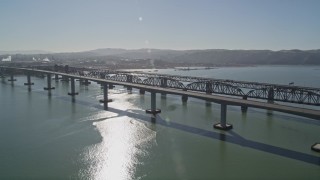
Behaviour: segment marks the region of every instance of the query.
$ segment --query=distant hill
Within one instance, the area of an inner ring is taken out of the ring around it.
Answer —
[[[67,61],[71,62],[92,60],[104,62],[113,61],[111,62],[124,61],[141,60],[141,59],[158,61],[177,64],[178,63],[188,65],[196,64],[213,65],[223,66],[234,65],[320,65],[320,50],[283,50],[279,51],[263,50],[233,50],[217,49],[195,50],[176,50],[154,49],[138,49],[134,50],[120,49],[107,48],[105,49],[98,49],[89,51],[60,53],[47,53],[44,51],[19,51],[15,56],[13,52],[9,53],[2,53],[5,51],[0,51],[1,54],[12,55],[12,61],[32,60],[34,58],[44,58],[48,57],[49,59],[61,62]],[[0,57],[5,58],[6,56],[2,55]]]
[[[183,62],[187,63],[194,62],[205,63],[219,65],[273,65],[301,65],[320,64],[320,50],[310,50],[306,51],[296,50],[284,50],[280,51],[260,50],[199,50],[197,51],[189,51],[182,55],[173,58],[172,61],[179,62]]]
[[[263,50],[229,50],[219,49],[197,50],[172,50],[150,49],[127,50],[123,49],[99,49],[86,52],[95,56],[111,56],[128,59],[150,59],[161,60],[176,63],[197,63],[219,65],[268,65],[274,64],[295,65],[316,64],[320,64],[320,50],[283,50],[279,51]]]

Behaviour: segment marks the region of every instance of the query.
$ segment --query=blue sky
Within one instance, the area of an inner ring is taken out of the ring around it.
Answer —
[[[0,50],[44,50],[58,52],[89,50],[99,48],[125,48],[129,49],[148,48],[175,49],[269,49],[273,50],[290,49],[320,49],[320,0],[314,0],[0,0]]]

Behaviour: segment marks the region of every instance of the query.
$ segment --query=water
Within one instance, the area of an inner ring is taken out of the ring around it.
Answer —
[[[320,80],[319,82],[320,74],[320,66],[257,66],[255,67],[229,67],[213,69],[203,70],[198,70],[184,71],[172,69],[162,69],[156,70],[157,73],[164,74],[184,75],[189,76],[203,77],[208,78],[227,79],[245,81],[256,82],[260,82],[280,84],[287,85],[292,82],[297,86],[320,87]],[[139,69],[134,71],[155,72],[154,70]]]
[[[26,80],[26,76],[19,76],[13,86],[7,81],[0,83],[0,179],[124,179],[261,179],[320,179],[320,154],[312,151],[309,147],[314,143],[320,141],[320,122],[300,117],[272,111],[250,108],[246,114],[242,114],[239,107],[228,106],[227,121],[235,126],[233,130],[226,132],[213,129],[212,124],[219,122],[220,112],[220,106],[216,104],[206,105],[205,101],[189,98],[187,105],[182,104],[181,97],[170,95],[165,97],[157,96],[157,107],[161,108],[162,112],[153,124],[150,116],[145,114],[144,110],[150,108],[150,94],[139,95],[138,90],[134,90],[132,94],[128,94],[123,87],[117,86],[114,90],[110,90],[110,97],[113,101],[108,111],[103,110],[103,106],[97,102],[102,98],[101,86],[94,83],[88,87],[77,85],[76,89],[80,94],[73,99],[67,95],[69,84],[64,82],[53,82],[54,89],[50,97],[43,88],[46,84],[46,79],[31,77],[34,84],[30,93],[23,84]],[[223,68],[209,70],[189,71],[159,70],[158,73],[167,73],[252,81],[261,81],[287,84],[294,81],[296,85],[303,85],[319,87],[319,67],[262,66],[261,67]]]

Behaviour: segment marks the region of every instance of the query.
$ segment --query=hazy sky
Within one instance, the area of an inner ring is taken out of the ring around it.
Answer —
[[[79,51],[100,48],[126,48],[130,49],[145,48],[178,49],[262,49],[278,50],[283,49],[320,49],[320,0],[0,0],[0,50],[45,50],[57,52],[66,51]]]

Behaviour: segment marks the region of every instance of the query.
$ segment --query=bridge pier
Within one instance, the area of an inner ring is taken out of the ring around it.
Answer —
[[[4,73],[5,69],[0,67],[0,77],[1,79],[4,75]]]
[[[130,94],[132,94],[132,87],[131,86],[127,86],[127,92]]]
[[[241,110],[243,113],[247,112],[248,108],[247,106],[241,106]],[[247,100],[247,95],[244,95],[242,99]]]
[[[28,85],[28,90],[31,91],[31,85],[33,85],[35,84],[31,82],[31,75],[29,71],[27,74],[27,83],[24,83],[24,85]]]
[[[79,84],[82,85],[88,86],[88,85],[92,83],[90,82],[86,79],[78,79],[75,81],[79,81]]]
[[[80,85],[83,85],[88,86],[90,84],[92,83],[87,79],[84,79],[83,81],[83,79],[79,79]]]
[[[165,78],[161,78],[160,81],[161,85],[160,83],[160,87],[165,88],[167,87],[167,83],[168,79],[164,77]],[[161,98],[166,98],[166,94],[168,93],[161,92]]]
[[[70,78],[71,82],[71,92],[67,94],[73,96],[80,94],[77,92],[75,92],[75,78],[73,77]]]
[[[182,95],[181,99],[182,97],[182,102],[185,103],[188,101],[188,96],[186,95]]]
[[[127,75],[126,78],[127,76],[126,82],[131,83],[133,82],[133,75]],[[127,86],[127,90],[130,95],[132,92],[132,87],[131,86]]]
[[[142,96],[143,95],[145,94],[145,90],[141,89],[140,88],[139,92]]]
[[[78,79],[75,81],[79,81],[80,86],[83,82],[83,79]]]
[[[55,64],[54,67],[54,71],[57,72],[58,72],[59,68],[57,64]],[[58,74],[55,74],[55,78],[54,78],[56,82],[59,81],[59,77]]]
[[[104,109],[107,110],[108,108],[108,103],[113,101],[111,100],[113,99],[108,99],[108,84],[106,83],[102,83],[103,87],[103,95],[104,95],[103,99],[99,100],[100,103],[104,103]]]
[[[274,90],[272,86],[268,91],[268,102],[271,101],[275,100],[274,99]]]
[[[54,74],[54,78],[56,82],[60,81],[58,80],[62,78],[59,78],[59,75],[58,74]]]
[[[34,76],[41,78],[45,78],[45,75],[42,73],[38,72],[34,74],[36,75]]]
[[[10,75],[10,79],[7,80],[13,83],[13,82],[17,80],[13,78],[15,77],[14,76],[13,71]]]
[[[4,74],[5,70],[1,68],[0,69],[0,78],[5,78],[5,74],[4,76],[5,72]]]
[[[4,83],[5,83],[5,77],[3,75],[1,78],[1,82]]]
[[[109,89],[113,89],[115,86],[114,85],[110,83],[109,85]]]
[[[85,79],[84,82],[82,82],[83,85],[87,86],[92,83],[87,79]]]
[[[151,92],[151,109],[147,109],[146,112],[148,114],[153,114],[154,116],[159,113],[161,113],[161,110],[160,109],[156,109],[156,92],[152,91]]]
[[[53,89],[55,89],[55,87],[52,87],[51,84],[51,74],[48,73],[47,76],[47,87],[44,87],[44,90],[49,90],[49,91]]]
[[[206,82],[206,94],[211,94],[212,93],[211,88],[212,90],[212,83],[210,82]]]
[[[65,82],[69,82],[69,78],[66,76],[62,76],[61,81]]]
[[[212,93],[211,88],[212,90],[212,83],[210,82],[206,82],[206,94],[211,94]],[[206,105],[207,107],[211,106],[211,101],[207,101],[206,99]]]
[[[221,115],[220,123],[213,124],[215,125],[213,127],[216,129],[225,130],[229,130],[233,128],[234,127],[230,124],[227,124],[226,121],[227,109],[227,105],[225,104],[221,104],[221,110],[220,117]]]

